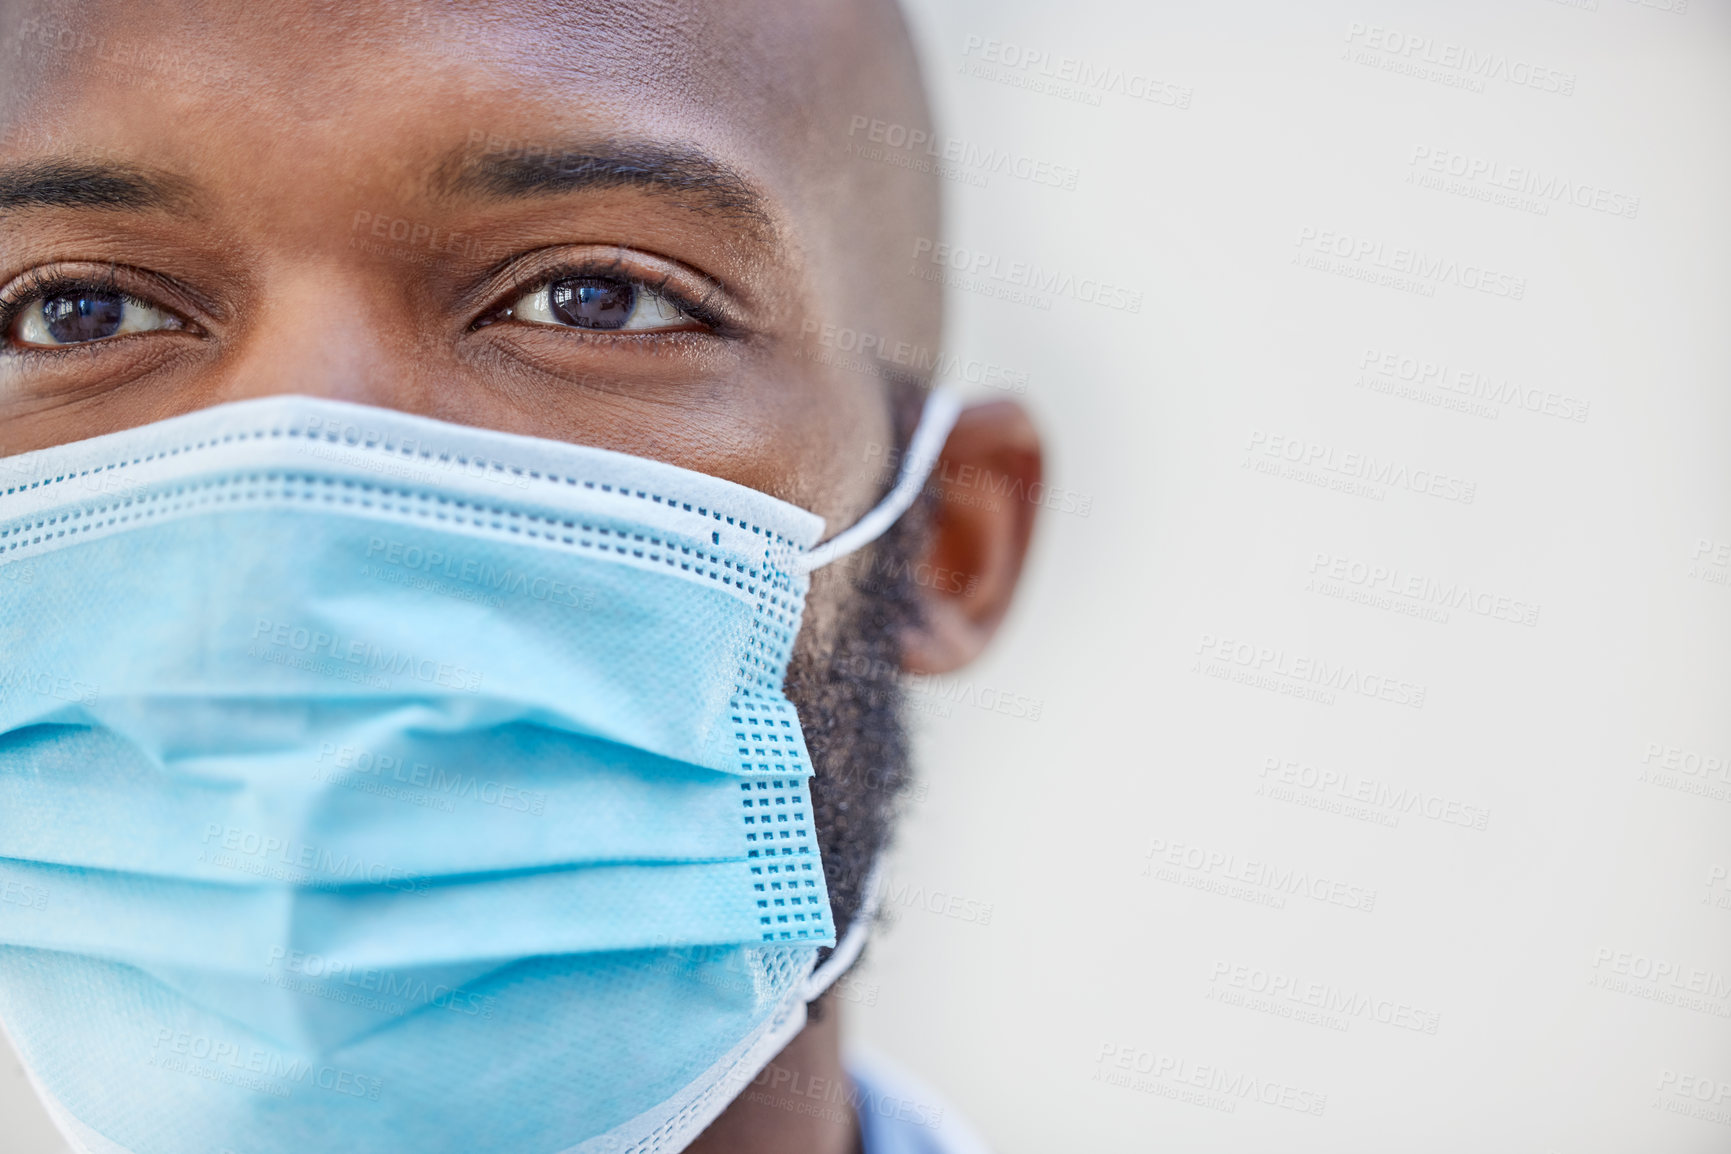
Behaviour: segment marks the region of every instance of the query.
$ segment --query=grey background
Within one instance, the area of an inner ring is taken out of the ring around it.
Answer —
[[[1037,723],[970,705],[965,688],[937,686],[922,717],[927,788],[890,875],[898,925],[872,949],[850,1008],[858,1032],[944,1089],[1004,1154],[1067,1150],[1703,1152],[1731,1149],[1731,912],[1713,870],[1731,864],[1731,803],[1639,780],[1648,742],[1726,755],[1731,594],[1723,567],[1693,566],[1698,540],[1730,541],[1731,317],[1731,5],[1694,0],[1681,12],[1628,0],[1369,3],[1142,4],[961,2],[912,6],[948,134],[1080,170],[1073,191],[995,173],[979,188],[964,164],[951,175],[950,239],[968,247],[1142,290],[1139,314],[1052,296],[1050,310],[954,290],[953,347],[1028,374],[1028,399],[1050,439],[1053,482],[1093,498],[1089,515],[1046,514],[1024,596],[997,650],[960,680],[1044,701]],[[1331,706],[1197,672],[1203,633],[1424,684],[1422,710],[1340,692]],[[1245,468],[1256,430],[1474,482],[1470,505],[1390,486],[1380,501]],[[1318,552],[1539,606],[1531,627],[1455,609],[1445,624],[1307,589]],[[1309,227],[1523,278],[1518,302],[1441,282],[1430,297],[1296,264]],[[1394,828],[1257,792],[1268,758],[1490,811],[1483,831],[1405,813]],[[1447,389],[1394,397],[1357,383],[1368,349],[1407,354],[1589,405],[1581,423],[1503,403],[1492,418],[1441,407]],[[1290,894],[1279,909],[1141,875],[1156,840],[1235,857],[1237,865],[1182,875],[1193,884],[1260,862],[1377,891],[1370,913]],[[1188,89],[1188,108],[1105,92],[1098,106],[964,71],[993,40]],[[1533,196],[1548,212],[1409,182],[1420,146],[1607,191],[1600,208]],[[1488,78],[1478,91],[1353,58],[1369,38],[1355,23],[1428,38],[1545,85],[1572,76],[1572,95]],[[1209,996],[1249,992],[1211,979],[1222,962],[1372,1006],[1336,1029]],[[1653,1000],[1661,988],[1614,973],[1619,954],[1671,961],[1721,991],[1697,1011]],[[1321,1117],[1230,1092],[1233,1077],[1325,1095]],[[1182,1063],[1130,1087],[1096,1080],[1127,1052]],[[1717,1120],[1680,1114],[1682,1077],[1717,1081]],[[1375,1021],[1378,1005],[1434,1015],[1435,1034]],[[950,894],[994,907],[988,925],[951,911]],[[1236,1103],[1233,1112],[1169,1095],[1199,1090]],[[1633,218],[1601,210],[1639,197]]]

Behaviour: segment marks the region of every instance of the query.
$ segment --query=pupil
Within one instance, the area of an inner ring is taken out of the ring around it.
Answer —
[[[623,326],[630,317],[635,301],[636,289],[628,282],[611,278],[585,277],[559,281],[553,284],[550,291],[551,310],[559,320],[577,327],[600,329],[615,329]]]
[[[46,298],[41,307],[50,334],[56,341],[67,343],[100,339],[114,335],[121,327],[125,302],[121,293],[83,292]]]

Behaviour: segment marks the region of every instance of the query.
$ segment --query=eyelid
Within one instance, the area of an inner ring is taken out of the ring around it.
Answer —
[[[515,257],[490,273],[472,295],[476,300],[487,302],[471,327],[479,327],[497,317],[517,299],[560,279],[587,277],[616,277],[659,295],[714,334],[729,335],[744,327],[739,308],[719,282],[675,261],[614,246],[568,245],[542,249]],[[638,331],[639,336],[655,335],[654,331]],[[606,335],[611,330],[595,330],[597,335]]]
[[[218,310],[182,284],[169,277],[130,266],[92,261],[60,261],[26,269],[0,285],[0,334],[7,333],[22,307],[41,297],[74,288],[97,288],[127,296],[147,306],[171,314],[186,324],[187,328],[176,331],[204,333],[206,319],[219,315]]]

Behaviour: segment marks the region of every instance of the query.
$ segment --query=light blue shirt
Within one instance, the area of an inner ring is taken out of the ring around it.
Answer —
[[[865,1154],[990,1154],[989,1149],[965,1119],[931,1089],[880,1056],[868,1052],[850,1051],[844,1062],[858,1092],[856,1111],[861,1129]]]

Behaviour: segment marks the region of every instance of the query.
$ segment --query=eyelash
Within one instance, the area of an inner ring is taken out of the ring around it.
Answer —
[[[499,302],[470,327],[477,329],[504,319],[513,302],[531,291],[565,280],[589,277],[617,279],[661,296],[691,319],[715,334],[725,334],[730,327],[724,315],[671,285],[672,276],[664,277],[657,283],[648,278],[634,275],[619,262],[591,261],[574,262],[536,271],[530,277],[517,281],[498,298]],[[648,332],[610,334],[604,330],[577,330],[571,330],[582,334],[630,336],[639,339],[646,338],[691,335],[683,332],[664,333]]]
[[[83,293],[120,295],[130,302],[180,315],[179,311],[150,301],[122,289],[118,282],[118,266],[110,266],[106,277],[70,276],[32,269],[7,291],[0,294],[0,334],[8,333],[24,306],[42,298]]]
[[[477,329],[504,319],[512,303],[528,292],[564,280],[595,276],[618,279],[661,296],[694,321],[714,333],[724,333],[730,326],[720,313],[670,285],[672,277],[663,277],[658,284],[632,274],[617,262],[581,261],[537,271],[533,278],[517,282],[499,298],[502,302],[476,321],[470,329]],[[180,315],[180,311],[121,289],[117,266],[111,266],[104,277],[74,276],[30,270],[0,296],[0,334],[9,333],[23,307],[43,298],[84,293],[121,295],[132,303]],[[681,335],[688,333],[657,333],[652,331],[626,334],[635,338]],[[605,331],[574,330],[589,336],[608,336]],[[35,352],[64,351],[31,349]]]

